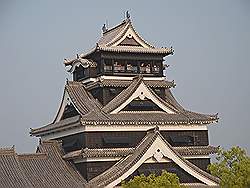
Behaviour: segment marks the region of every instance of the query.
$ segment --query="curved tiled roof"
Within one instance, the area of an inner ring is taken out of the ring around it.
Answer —
[[[140,74],[139,76],[135,77],[133,81],[130,85],[129,87],[124,90],[113,99],[105,106],[102,109],[103,111],[107,113],[113,110],[123,103],[124,101],[124,100],[128,99],[129,96],[136,90],[143,80],[143,78]]]
[[[102,37],[101,37],[97,43],[96,47],[92,48],[88,53],[82,54],[81,53],[80,57],[84,58],[93,53],[97,51],[114,52],[118,52],[118,53],[122,52],[127,53],[142,53],[153,54],[151,53],[166,55],[173,54],[174,50],[171,48],[156,48],[143,39],[136,31],[134,28],[130,19],[126,19],[120,24],[104,32]],[[137,37],[144,45],[144,47],[140,46],[130,46],[132,45],[124,46],[114,46],[114,44],[124,37],[125,33],[127,32],[129,28],[134,32]]]
[[[116,26],[112,28],[107,30],[107,31],[103,33],[103,36],[99,39],[98,44],[101,45],[106,45],[112,41],[118,34],[124,30],[129,23],[125,20],[123,22]]]
[[[66,87],[65,85],[66,90],[68,93],[71,100],[74,104],[75,107],[77,108],[81,115],[84,115],[93,110],[98,110],[99,112],[102,107],[102,105],[85,89],[83,84],[81,82],[69,81],[68,80]]]
[[[67,83],[66,87],[66,91],[67,91],[71,100],[81,116],[81,119],[77,118],[70,118],[54,123],[48,125],[40,128],[31,130],[31,134],[37,136],[49,133],[60,131],[78,126],[98,125],[109,126],[123,125],[125,126],[132,125],[157,126],[155,125],[161,126],[176,125],[174,126],[183,125],[197,125],[208,124],[218,120],[217,114],[215,115],[210,115],[193,112],[186,110],[176,101],[171,92],[169,88],[165,89],[165,100],[158,96],[149,85],[155,81],[144,80],[141,74],[130,81],[120,81],[125,85],[130,83],[130,85],[114,98],[104,107],[89,93],[84,85],[80,82],[71,81]],[[121,105],[135,92],[138,87],[142,82],[146,85],[148,89],[155,98],[162,104],[176,113],[171,114],[164,111],[156,111],[148,113],[144,111],[121,111],[115,114],[110,114],[111,110],[112,111]],[[163,80],[158,82],[164,82]],[[119,82],[116,81],[115,84]]]
[[[134,152],[134,148],[105,148],[99,149],[97,148],[93,149],[86,148],[79,150],[70,152],[64,155],[63,158],[67,160],[70,160],[79,158],[83,158],[100,157],[121,157],[126,156],[133,153]]]
[[[178,152],[181,156],[190,156],[203,155],[207,155],[216,153],[218,151],[219,147],[209,146],[185,146],[181,147],[173,147],[174,150]]]
[[[55,130],[59,129],[63,127],[66,129],[70,127],[71,128],[78,126],[80,126],[81,125],[80,120],[80,115],[79,115],[65,119],[62,120],[58,122],[49,124],[45,126],[39,128],[33,129],[31,129],[31,134],[33,135],[37,134],[41,134],[41,135],[45,134],[51,130]]]
[[[162,54],[166,55],[169,54],[173,54],[173,49],[171,48],[145,48],[138,46],[132,46],[134,47],[128,46],[113,46],[109,47],[103,46],[98,46],[97,49],[103,51],[109,52],[113,52],[122,53],[120,52],[129,53],[138,53],[153,54]]]
[[[86,88],[89,89],[97,86],[104,87],[127,87],[134,81],[132,80],[125,80],[109,79],[101,78],[96,82],[90,83],[86,85]],[[174,81],[160,80],[144,80],[145,85],[149,87],[156,88],[168,88],[175,87],[175,85]]]
[[[41,143],[38,149],[38,153],[32,154],[27,154],[17,155],[13,149],[8,151],[4,150],[5,151],[0,150],[0,187],[9,188],[25,188],[34,187],[38,188],[57,187],[64,187],[73,188],[71,187],[81,188],[86,185],[86,180],[82,177],[71,163],[63,160],[61,156],[63,155],[62,150],[60,144],[56,141],[47,141]]]
[[[12,149],[0,149],[0,187],[9,188],[19,187],[22,188],[31,188],[33,187],[29,180],[29,179],[24,172],[19,162],[16,154],[15,153],[14,148],[10,148]]]
[[[104,32],[102,37],[101,38],[98,42],[98,44],[99,46],[108,47],[112,46],[115,42],[119,41],[125,34],[129,28],[133,30],[133,31],[142,42],[149,48],[155,48],[155,47],[144,40],[135,30],[130,19],[126,19],[120,24]],[[134,47],[133,45],[132,49]]]
[[[135,152],[135,148],[104,148],[100,149],[94,148],[92,149],[86,148],[80,150],[74,151],[68,153],[63,156],[64,159],[69,160],[80,158],[92,158],[99,157],[97,158],[108,157],[122,157],[126,156]],[[197,156],[213,154],[217,152],[218,148],[219,147],[209,146],[187,146],[185,147],[173,147],[173,149],[177,151],[181,156]]]
[[[164,100],[160,97],[149,87],[148,86],[149,91],[154,95],[154,97],[167,107],[177,113],[175,114],[170,114],[162,112],[157,113],[152,116],[144,112],[134,114],[135,113],[127,113],[125,114],[121,113],[115,114],[111,114],[109,115],[116,119],[125,120],[140,120],[145,121],[152,120],[156,120],[167,122],[181,121],[187,123],[206,121],[210,122],[218,119],[216,115],[208,115],[191,112],[186,110],[175,100],[169,89],[165,94],[166,94],[166,100]],[[130,86],[125,89],[113,99],[105,106],[101,109],[105,112],[108,113],[115,109],[126,101],[135,91],[142,82],[144,83],[148,81],[144,81],[142,75],[138,75],[140,76],[135,77],[133,81],[130,85]],[[158,114],[159,118],[154,117]]]

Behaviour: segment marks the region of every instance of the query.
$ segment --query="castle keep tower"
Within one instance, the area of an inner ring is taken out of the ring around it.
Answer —
[[[167,80],[163,73],[165,69],[164,58],[173,54],[174,50],[170,48],[157,48],[148,43],[136,32],[128,15],[126,20],[111,29],[104,27],[102,36],[94,48],[87,53],[78,55],[75,59],[69,60],[65,59],[64,63],[73,77],[73,81],[67,81],[64,91],[63,98],[55,118],[51,124],[31,130],[31,135],[41,138],[42,142],[55,141],[61,141],[64,152],[62,158],[66,161],[73,164],[81,175],[87,181],[86,185],[94,187],[112,187],[120,184],[121,180],[126,180],[142,173],[146,175],[153,173],[159,175],[164,169],[177,175],[182,183],[213,185],[218,185],[218,180],[207,172],[207,166],[210,162],[209,154],[216,152],[216,147],[209,145],[207,125],[218,120],[217,114],[211,115],[198,113],[187,110],[176,101],[171,91],[175,86],[175,82]]]

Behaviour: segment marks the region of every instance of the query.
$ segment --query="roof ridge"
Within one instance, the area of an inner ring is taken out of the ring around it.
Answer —
[[[129,87],[128,87],[125,89],[114,98],[107,104],[101,109],[105,112],[106,112],[106,113],[111,111],[118,107],[121,103],[123,103],[122,97],[120,96],[123,96],[123,98],[128,99],[128,96],[136,90],[143,80],[143,76],[141,75],[142,74],[138,75],[134,77],[132,82]]]
[[[67,80],[66,87],[67,85],[70,86],[76,86],[83,85],[82,82],[77,81],[73,81]]]
[[[63,143],[62,142],[61,140],[44,140],[40,142],[40,145],[50,145],[57,146]]]
[[[154,96],[154,97],[158,98],[156,99],[163,103],[166,107],[171,109],[172,110],[177,113],[179,112],[178,109],[175,108],[172,104],[168,104],[168,102],[164,100],[156,94],[153,90],[153,88],[152,90],[149,86],[148,88],[149,90]]]
[[[127,172],[130,166],[134,164],[134,162],[137,162],[137,158],[139,158],[142,156],[141,153],[144,153],[153,142],[156,139],[157,131],[151,132],[150,130],[148,133],[141,141],[136,147],[135,152],[134,150],[134,155],[129,155],[124,158],[123,158],[110,168],[94,178],[89,181],[89,182],[90,185],[94,185],[98,187],[102,187],[109,184],[110,183],[116,179],[118,178],[116,177],[121,175],[120,174],[115,172],[119,171],[120,172],[124,171]],[[122,163],[125,163],[126,166],[124,168],[121,167]],[[113,176],[108,178],[107,177],[110,173],[114,175]],[[128,160],[128,164],[126,165],[126,160]],[[141,147],[142,144],[146,145],[143,147]]]
[[[26,154],[17,154],[18,159],[26,160],[33,159],[38,159],[36,158],[41,159],[45,159],[49,156],[48,155],[47,153],[30,153]]]
[[[124,20],[119,24],[115,26],[111,27],[113,28],[107,29],[107,31],[103,32],[103,35],[105,35],[111,31],[112,31],[121,26],[128,23],[127,19]]]
[[[159,135],[161,138],[168,146],[175,154],[180,159],[190,167],[192,168],[198,173],[202,176],[204,177],[204,176],[208,178],[217,183],[219,183],[220,180],[218,180],[220,179],[204,171],[192,163],[182,157],[170,144],[159,132]]]
[[[14,169],[9,170],[9,173],[7,173],[8,178],[13,178],[13,175],[14,175],[15,180],[15,184],[18,184],[17,187],[24,187],[22,186],[29,187],[33,187],[33,186],[29,178],[27,177],[25,172],[21,165],[17,155],[15,152],[15,150],[14,145],[11,149],[9,148],[8,147],[5,151],[9,150],[11,152],[9,153],[5,154],[9,156],[8,158],[10,158],[12,158],[11,164],[13,169],[14,166]],[[0,182],[0,186],[1,185],[6,185],[4,184],[5,183],[1,184],[3,182]],[[5,159],[6,160],[7,158],[7,156]],[[11,174],[12,172],[13,174]],[[12,185],[13,187],[13,184]]]
[[[102,106],[85,87],[82,82],[80,82],[70,81],[66,87],[66,89],[69,95],[69,97],[73,103],[73,104],[81,115],[85,115],[93,110],[101,111],[99,110],[103,107]]]
[[[79,119],[80,121],[80,115],[76,115],[76,116],[71,117],[64,119],[63,119],[59,121],[54,123],[50,123],[42,127],[36,128],[31,129],[31,130],[30,134],[33,135],[35,131],[36,133],[38,130],[38,133],[41,129],[45,129],[44,128],[49,126],[54,125],[62,124],[64,126],[71,125],[69,124],[80,122]],[[50,127],[50,129],[56,128],[54,127]],[[75,121],[70,121],[73,120]],[[43,142],[45,142],[44,140]]]
[[[108,44],[107,42],[105,46],[109,47],[114,44],[114,43],[122,38],[122,37],[127,31],[130,25],[133,29],[133,27],[130,20],[129,20],[127,22],[126,20],[126,25],[125,25],[123,29],[122,27],[122,30],[118,32],[116,36],[114,36],[114,38],[109,41]]]
[[[147,45],[149,49],[150,48],[154,49],[155,47],[145,40],[135,29],[133,25],[131,20],[129,19],[128,18],[126,22],[128,23],[124,28],[124,29],[117,34],[111,41],[106,44],[107,47],[109,47],[122,38],[127,31],[128,31],[129,27],[130,27],[135,34],[139,39],[140,40]],[[143,46],[142,48],[144,48]]]
[[[12,147],[8,147],[0,148],[0,155],[15,155],[15,148],[13,145]]]

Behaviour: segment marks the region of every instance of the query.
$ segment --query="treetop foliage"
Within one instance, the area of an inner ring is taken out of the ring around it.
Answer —
[[[210,171],[212,175],[219,177],[221,181],[220,184],[221,187],[234,188],[241,188],[250,187],[250,157],[246,155],[246,154],[245,150],[237,146],[238,147],[232,147],[230,150],[226,151],[222,149],[219,149],[217,153],[217,157],[216,158],[217,162],[214,163],[209,165],[208,168]]]
[[[148,176],[146,176],[143,174],[139,176],[135,176],[134,178],[127,182],[122,182],[122,187],[125,188],[165,188],[169,187],[174,188],[178,188],[182,187],[180,185],[179,179],[176,174],[170,173],[166,171],[163,170],[161,176],[156,176],[155,174],[151,174]]]

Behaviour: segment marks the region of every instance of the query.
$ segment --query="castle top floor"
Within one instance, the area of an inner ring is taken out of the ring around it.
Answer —
[[[104,24],[103,28],[103,32],[102,36],[96,44],[96,46],[87,53],[78,55],[75,59],[69,60],[65,59],[64,63],[66,67],[70,67],[68,71],[72,73],[74,81],[79,81],[94,77],[105,75],[112,76],[110,75],[119,76],[134,76],[138,74],[141,74],[145,76],[162,77],[163,75],[163,71],[165,68],[163,61],[165,56],[172,54],[174,50],[171,48],[157,48],[145,41],[135,30],[129,17],[123,21],[123,22],[116,26],[108,30]]]

